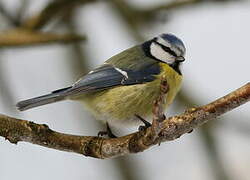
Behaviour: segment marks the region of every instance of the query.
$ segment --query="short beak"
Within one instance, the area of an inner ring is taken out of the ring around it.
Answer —
[[[182,56],[178,56],[177,58],[176,56],[176,61],[179,62],[184,62],[185,60],[186,59]]]

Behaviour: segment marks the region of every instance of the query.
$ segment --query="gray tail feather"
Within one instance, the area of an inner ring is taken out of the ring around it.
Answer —
[[[63,96],[58,93],[52,93],[50,94],[49,94],[34,98],[18,102],[16,105],[16,106],[18,109],[18,110],[22,111],[30,109],[36,107],[52,103],[66,99],[65,98],[65,96]]]

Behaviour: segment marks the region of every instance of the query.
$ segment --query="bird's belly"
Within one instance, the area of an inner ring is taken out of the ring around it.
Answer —
[[[148,85],[142,84],[140,85],[134,85],[118,87],[106,90],[100,92],[90,93],[86,96],[85,96],[83,100],[87,107],[94,115],[98,120],[106,121],[113,125],[118,124],[116,125],[123,124],[132,124],[137,122],[134,115],[137,114],[143,117],[147,116],[151,113],[152,109],[152,104],[158,95],[160,91],[154,88],[150,88]]]
[[[144,118],[148,117],[152,115],[152,108],[154,100],[159,96],[160,88],[160,78],[152,82],[147,83],[138,85],[122,86],[117,87],[105,90],[99,92],[95,92],[89,93],[82,98],[83,101],[86,106],[92,113],[96,119],[108,122],[113,126],[120,126],[137,125],[141,123],[135,116],[135,114],[139,115]],[[172,78],[168,80],[170,85],[168,93],[166,95],[166,99],[165,108],[172,102],[175,96],[179,89],[180,83],[179,79],[174,79]],[[153,118],[150,118],[149,121]]]

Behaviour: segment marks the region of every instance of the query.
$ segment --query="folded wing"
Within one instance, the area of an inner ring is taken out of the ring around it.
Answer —
[[[160,73],[160,68],[158,63],[146,64],[142,67],[136,70],[121,68],[116,67],[107,63],[97,68],[93,71],[86,75],[74,84],[72,86],[54,91],[52,93],[34,98],[18,102],[16,106],[21,111],[48,104],[60,101],[69,98],[67,97],[72,97],[80,95],[84,93],[107,89],[112,87],[126,85],[141,84],[147,82],[153,81],[156,75]]]
[[[72,87],[62,92],[64,95],[68,96],[80,94],[86,92],[101,90],[109,88],[116,86],[127,85],[141,84],[147,82],[153,81],[155,79],[155,75],[159,74],[160,72],[160,68],[157,63],[153,64],[150,64],[143,68],[135,71],[131,70],[132,69],[120,68],[116,67],[109,64],[105,64],[103,65],[86,75],[72,86]]]

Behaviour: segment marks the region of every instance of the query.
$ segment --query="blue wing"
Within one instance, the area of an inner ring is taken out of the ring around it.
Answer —
[[[127,85],[141,84],[147,82],[153,81],[155,79],[155,75],[159,74],[160,72],[160,68],[158,63],[150,63],[152,64],[147,64],[146,66],[136,70],[134,70],[123,68],[117,68],[110,64],[105,64],[103,65],[86,75],[72,86],[72,87],[66,89],[62,89],[62,95],[66,96],[77,95],[85,92],[89,92],[93,91],[102,90],[116,86]],[[59,90],[55,91],[54,90],[54,94],[56,92],[57,93],[61,91]]]

